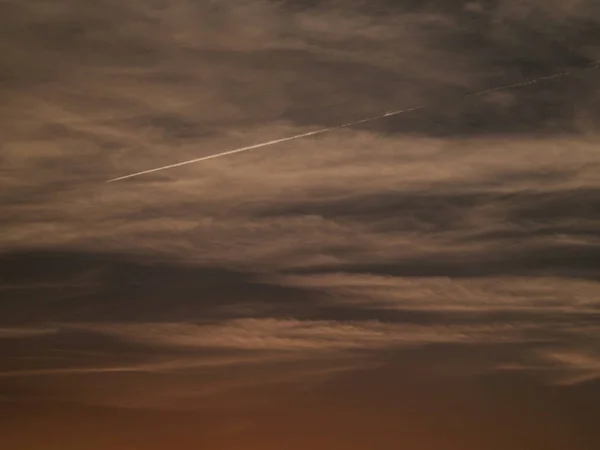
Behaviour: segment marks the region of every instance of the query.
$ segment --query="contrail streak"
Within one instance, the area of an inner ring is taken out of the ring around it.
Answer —
[[[419,106],[408,109],[389,112],[372,117],[348,123],[288,137],[269,141],[219,153],[197,158],[139,172],[119,177],[105,181],[108,183],[168,169],[178,167],[203,161],[233,154],[255,149],[269,146],[288,141],[294,140],[327,132],[335,129],[339,129],[353,126],[359,124],[377,120],[385,117],[392,116],[424,108],[426,106]]]
[[[107,180],[106,183],[109,183],[139,176],[208,160],[264,147],[275,145],[283,142],[295,140],[328,132],[333,130],[345,128],[364,123],[378,120],[386,117],[398,115],[426,108],[426,104],[416,107],[384,113],[379,115],[364,119],[309,132],[297,135],[269,141],[210,155],[142,171]],[[482,95],[493,92],[502,91],[562,77],[573,75],[573,72],[566,71],[566,72],[559,73],[513,84],[499,86],[463,95],[467,97]],[[586,70],[596,69],[600,67],[600,63],[596,62],[581,71]]]

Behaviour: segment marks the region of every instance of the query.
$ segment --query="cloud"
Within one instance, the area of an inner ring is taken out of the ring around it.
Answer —
[[[390,324],[366,321],[356,322],[308,321],[264,318],[266,319],[237,319],[215,325],[197,325],[182,323],[171,324],[165,323],[125,325],[89,325],[88,330],[115,336],[135,342],[158,345],[207,348],[227,348],[249,350],[327,352],[345,350],[375,349],[406,345],[420,345],[436,343],[503,341],[519,340],[519,331],[513,326],[436,326]],[[524,325],[525,330],[532,325]]]
[[[160,181],[149,180],[124,186],[95,187],[101,191],[67,191],[35,204],[8,203],[10,214],[4,226],[3,242],[10,247],[84,246],[93,249],[130,249],[215,263],[268,266],[310,266],[325,260],[348,263],[397,260],[411,260],[426,255],[473,254],[488,260],[496,249],[503,253],[520,250],[506,244],[528,234],[531,247],[579,248],[575,238],[593,252],[595,218],[587,212],[596,203],[597,191],[592,171],[598,163],[593,142],[550,140],[508,143],[504,140],[448,143],[442,140],[403,140],[374,137],[369,133],[346,132],[314,142],[304,142],[263,155],[253,154],[187,170],[200,171],[199,179],[172,172]],[[551,218],[525,216],[545,202],[557,213]],[[539,164],[539,155],[544,154],[544,162]]]
[[[557,350],[544,353],[543,357],[556,365],[555,372],[555,380],[558,384],[569,385],[593,381],[600,378],[600,357],[596,354],[591,353],[586,353],[579,351]]]
[[[225,368],[229,366],[250,365],[272,362],[273,357],[258,356],[250,357],[239,356],[235,357],[219,356],[195,359],[191,358],[169,360],[119,366],[117,365],[93,366],[85,367],[77,366],[53,368],[47,368],[12,370],[0,372],[0,377],[9,378],[36,377],[80,375],[134,373],[164,374],[190,371],[199,371],[208,369]]]
[[[503,345],[511,349],[501,362],[547,376],[559,366],[583,380],[595,376],[595,330],[599,276],[598,205],[600,201],[597,70],[581,70],[600,58],[597,35],[600,14],[594,1],[406,2],[282,2],[142,1],[59,2],[3,2],[0,18],[1,125],[0,296],[0,348],[6,356],[2,374],[18,385],[20,378],[54,378],[53,387],[41,391],[114,404],[184,404],[188,396],[255,388],[284,380],[294,385],[404,358],[409,348],[444,348],[492,351]],[[104,179],[355,120],[384,111],[422,104],[428,108],[392,119],[110,185]],[[467,93],[566,71],[572,75],[486,95],[464,97]],[[105,400],[101,391],[86,394],[86,381],[115,393]],[[538,361],[548,348],[569,348],[568,353],[549,352],[554,365]],[[131,394],[137,380],[147,396]]]
[[[499,364],[494,370],[500,371],[528,373],[536,375],[553,385],[562,386],[593,385],[600,377],[600,361],[597,350],[597,343],[600,336],[597,325],[591,330],[587,330],[587,341],[578,347],[574,347],[572,341],[561,346],[541,349],[534,353],[534,357],[518,362]]]
[[[57,329],[47,328],[21,328],[0,328],[0,339],[20,339],[30,337],[41,336],[54,333],[58,330]]]
[[[44,345],[43,341],[22,341],[20,350],[15,347],[2,350],[5,357],[0,375],[0,388],[10,394],[17,386],[26,392],[33,391],[43,379],[44,390],[33,394],[37,401],[59,398],[63,401],[131,408],[183,409],[222,403],[233,396],[235,402],[254,401],[253,392],[284,388],[289,392],[319,384],[346,373],[368,371],[389,363],[389,353],[431,345],[462,345],[473,346],[522,343],[536,338],[529,336],[538,327],[534,324],[488,325],[482,324],[460,325],[413,325],[390,322],[302,320],[266,318],[262,319],[234,319],[213,324],[173,323],[119,323],[58,325],[59,331]]]
[[[341,272],[328,274],[283,277],[282,283],[326,292],[331,302],[371,309],[422,311],[450,313],[478,314],[512,312],[526,315],[530,313],[538,318],[549,313],[554,317],[569,313],[596,314],[599,303],[595,298],[599,287],[596,281],[527,277],[461,278],[439,277],[426,278],[382,276],[371,274],[350,274]]]

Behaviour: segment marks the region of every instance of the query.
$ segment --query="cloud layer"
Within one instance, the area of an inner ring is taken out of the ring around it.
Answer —
[[[324,398],[336,392],[333,380],[347,380],[349,393],[367,385],[375,399],[379,380],[394,393],[396,375],[407,383],[512,376],[578,389],[597,382],[600,372],[600,178],[598,76],[600,12],[595,1],[364,2],[214,1],[36,2],[4,1],[0,7],[0,137],[0,297],[0,400],[6,402],[70,403],[148,409],[236,410],[278,401],[302,389],[316,389]],[[112,184],[103,181],[121,175],[356,120],[385,111],[423,104],[428,108],[381,121]],[[572,75],[475,96],[467,94],[566,71]]]

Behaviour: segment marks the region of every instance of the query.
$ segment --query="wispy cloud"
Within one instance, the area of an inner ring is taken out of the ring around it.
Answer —
[[[580,71],[600,58],[597,35],[600,15],[596,1],[402,2],[322,2],[307,8],[294,2],[248,1],[99,1],[91,5],[71,0],[18,2],[4,0],[0,17],[0,97],[0,184],[0,267],[2,376],[6,382],[52,378],[52,390],[96,403],[175,404],[196,393],[218,392],[282,380],[295,384],[388,362],[409,349],[441,346],[470,352],[510,347],[487,367],[512,366],[548,377],[564,369],[572,383],[595,378],[600,266],[598,110],[598,71]],[[105,179],[305,133],[424,103],[428,108],[279,145],[106,185]],[[566,72],[572,74],[475,97],[464,94]],[[114,394],[107,400],[84,384],[97,379]],[[70,360],[36,360],[59,349],[74,351]],[[138,380],[145,395],[131,394]]]
[[[327,292],[332,303],[351,304],[359,307],[377,309],[451,312],[480,314],[501,312],[530,313],[536,316],[550,314],[554,316],[567,313],[597,314],[600,301],[596,300],[596,295],[600,286],[595,281],[552,278],[523,277],[463,278],[455,279],[447,277],[440,278],[400,277],[361,274],[333,273],[321,275],[290,276],[282,279],[281,283]]]
[[[327,352],[341,350],[379,349],[407,345],[421,345],[434,343],[473,342],[493,342],[518,341],[525,337],[519,335],[522,331],[533,326],[529,324],[522,324],[523,329],[513,325],[451,326],[447,325],[438,327],[363,321],[359,322],[309,321],[277,319],[238,319],[216,325],[170,324],[101,325],[85,327],[91,331],[105,333],[136,342],[175,346],[206,348],[227,348],[249,350],[257,350]]]
[[[587,353],[577,350],[567,351],[556,350],[545,353],[543,357],[556,365],[553,373],[556,382],[560,384],[571,385],[586,382],[594,381],[600,378],[600,355],[589,352]],[[600,333],[595,338],[600,339]]]
[[[0,328],[0,339],[19,339],[31,337],[41,336],[55,333],[59,330],[55,328],[28,328],[21,327],[17,328]]]

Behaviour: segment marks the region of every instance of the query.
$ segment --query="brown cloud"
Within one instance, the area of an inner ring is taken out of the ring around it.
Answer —
[[[1,135],[0,304],[1,401],[25,400],[143,408],[231,409],[272,402],[300,389],[333,389],[330,380],[359,379],[340,397],[357,394],[367,377],[370,394],[387,373],[394,380],[383,384],[391,399],[405,398],[393,390],[404,381],[429,380],[420,397],[442,380],[506,376],[501,368],[519,368],[519,374],[580,387],[597,379],[599,243],[598,71],[579,71],[599,58],[597,2],[329,2],[308,7],[296,2],[100,2],[92,4],[63,0],[54,3],[5,1],[0,8]],[[419,104],[428,108],[379,122],[108,185],[105,179]],[[466,93],[565,71],[573,74],[509,90],[465,98]]]

